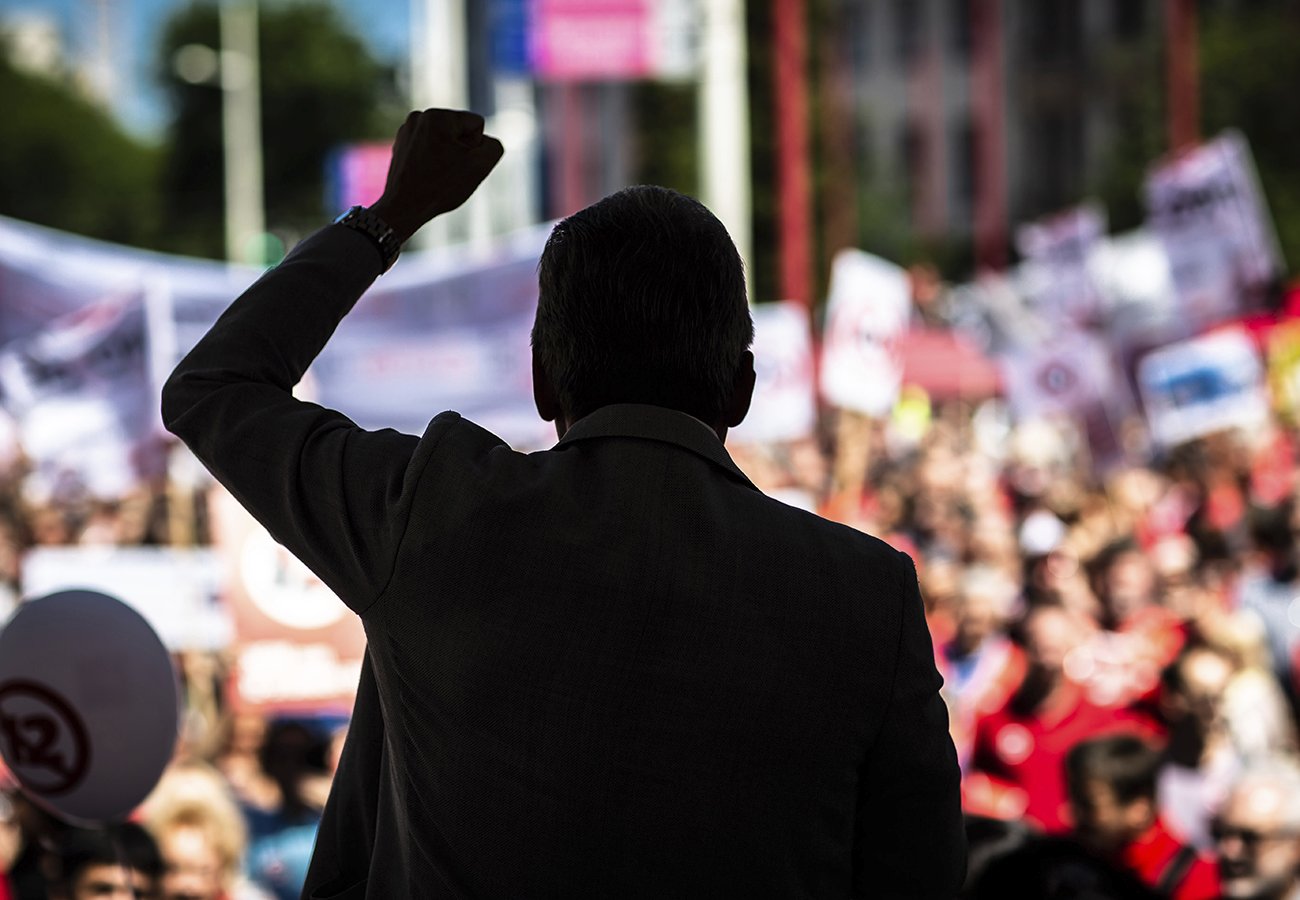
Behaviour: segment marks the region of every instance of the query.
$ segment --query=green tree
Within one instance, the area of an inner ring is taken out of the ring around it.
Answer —
[[[343,143],[370,139],[391,140],[404,112],[393,88],[393,71],[377,62],[343,21],[335,8],[322,0],[262,4],[259,13],[259,54],[266,213],[268,228],[291,239],[318,226],[325,211],[325,168],[328,155]],[[171,250],[217,257],[224,254],[221,95],[214,79],[196,84],[182,80],[173,64],[178,50],[188,45],[219,47],[218,7],[203,1],[184,8],[165,27],[158,56],[158,72],[174,110],[162,172],[165,235]]]
[[[1249,141],[1285,258],[1292,267],[1300,262],[1300,171],[1295,164],[1296,149],[1300,147],[1300,96],[1294,87],[1300,80],[1300,5],[1296,0],[1256,0],[1250,4],[1201,2],[1198,52],[1202,134],[1208,139],[1231,127],[1240,130]],[[1167,109],[1164,35],[1157,30],[1136,45],[1114,49],[1103,68],[1115,96],[1115,140],[1108,164],[1094,190],[1107,206],[1112,231],[1139,227],[1145,216],[1141,187],[1151,165],[1168,153]]]
[[[1292,268],[1300,263],[1300,172],[1295,163],[1300,145],[1300,95],[1295,88],[1300,82],[1300,4],[1292,0],[1260,0],[1243,8],[1214,7],[1202,16],[1200,36],[1200,61],[1203,132],[1211,136],[1226,128],[1238,128],[1250,142],[1267,202],[1273,216],[1284,257]]]
[[[0,214],[110,241],[149,246],[157,231],[157,197],[155,183],[156,151],[125,133],[108,114],[62,79],[20,72],[0,53],[0,171]]]

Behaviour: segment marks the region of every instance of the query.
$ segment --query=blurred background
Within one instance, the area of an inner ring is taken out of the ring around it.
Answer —
[[[759,486],[781,499],[885,538],[917,560],[973,823],[1016,823],[977,833],[1000,853],[1042,834],[1091,840],[1060,767],[1067,749],[1125,723],[1160,753],[1160,822],[1212,863],[1228,853],[1209,828],[1238,773],[1295,754],[1300,640],[1296,414],[1300,411],[1300,290],[1289,267],[1300,259],[1300,3],[1287,0],[0,0],[0,620],[25,599],[73,586],[103,589],[142,611],[174,655],[186,705],[175,765],[138,816],[163,855],[139,866],[168,898],[296,897],[350,707],[365,635],[339,601],[246,515],[157,421],[160,381],[230,300],[305,235],[382,190],[392,136],[411,107],[476,109],[507,148],[503,163],[466,207],[426,228],[361,303],[304,381],[302,395],[342,409],[363,426],[419,432],[439,410],[457,408],[524,451],[551,445],[531,406],[527,336],[536,302],[535,264],[550,223],[628,184],[660,183],[699,197],[724,221],[745,258],[757,330],[758,401],[728,447]],[[71,894],[75,833],[0,780],[0,898]],[[1196,652],[1216,654],[1230,674],[1193,715],[1185,666]],[[1065,737],[1049,709],[1089,710]],[[1041,608],[1067,617],[1052,653]],[[993,851],[973,856],[971,892]]]

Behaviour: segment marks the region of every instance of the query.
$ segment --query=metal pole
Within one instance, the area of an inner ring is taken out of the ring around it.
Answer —
[[[1165,0],[1167,51],[1167,78],[1169,117],[1168,123],[1170,147],[1175,152],[1194,144],[1199,140],[1198,114],[1199,100],[1199,86],[1197,56],[1197,21],[1195,0]]]
[[[466,109],[469,104],[467,29],[464,0],[412,0],[413,38],[411,42],[412,106],[417,109],[433,108]],[[486,196],[481,192],[470,198],[462,208],[435,219],[417,235],[414,245],[429,248],[460,242],[470,238],[483,241],[489,232],[489,209]]]
[[[805,7],[802,0],[776,0],[773,17],[775,114],[777,131],[777,174],[779,198],[779,247],[781,299],[797,301],[809,307],[812,303],[811,202]]]
[[[982,267],[997,270],[1005,268],[1007,261],[1008,225],[1004,103],[1002,28],[1001,0],[969,0],[972,5],[972,52],[971,95],[976,131],[974,144],[976,180],[974,222],[976,262]]]
[[[229,261],[260,264],[265,261],[259,238],[265,232],[258,48],[257,0],[224,0],[219,11],[221,50],[220,79],[223,95],[223,125],[226,235],[226,254]]]
[[[727,228],[746,266],[747,278],[750,271],[752,232],[751,212],[750,141],[745,36],[745,0],[710,0],[702,4],[701,74],[698,88],[699,146],[702,200]]]

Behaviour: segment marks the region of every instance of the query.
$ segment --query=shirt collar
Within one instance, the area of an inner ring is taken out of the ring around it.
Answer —
[[[715,433],[708,425],[686,413],[662,407],[642,404],[613,404],[602,407],[573,423],[556,445],[557,450],[577,441],[596,438],[628,437],[660,441],[673,444],[693,452],[720,467],[752,489],[758,490],[736,465]]]

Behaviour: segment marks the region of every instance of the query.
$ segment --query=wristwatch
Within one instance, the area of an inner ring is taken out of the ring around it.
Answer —
[[[357,231],[368,237],[374,244],[381,257],[384,273],[393,266],[401,251],[401,243],[393,229],[378,216],[362,205],[354,205],[338,217],[335,222]]]

